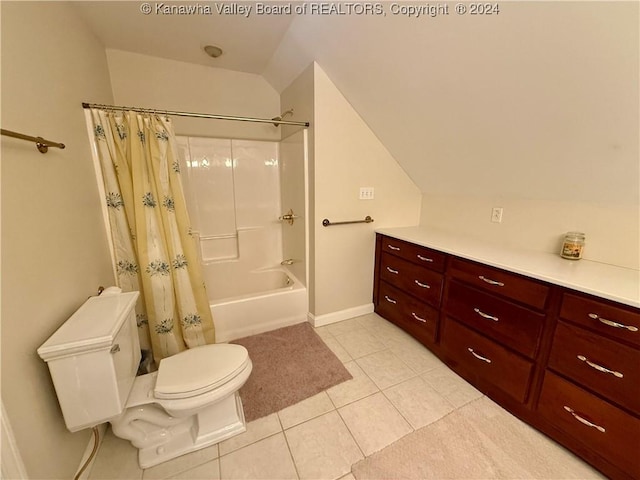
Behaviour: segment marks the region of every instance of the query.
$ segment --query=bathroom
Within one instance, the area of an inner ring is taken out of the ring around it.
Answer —
[[[66,477],[77,467],[91,435],[69,433],[64,427],[46,367],[36,355],[36,349],[98,286],[112,282],[112,270],[81,102],[143,106],[188,111],[271,118],[293,107],[294,119],[313,123],[308,132],[307,282],[309,319],[319,326],[372,312],[374,228],[423,224],[531,250],[555,251],[562,233],[577,228],[588,233],[585,259],[638,269],[637,61],[629,66],[624,58],[637,58],[637,11],[576,11],[549,6],[538,23],[530,21],[530,12],[505,9],[497,19],[455,19],[455,43],[448,27],[452,18],[426,26],[406,19],[386,18],[398,36],[379,46],[376,23],[358,30],[369,42],[350,42],[351,21],[324,27],[328,19],[294,23],[275,43],[284,42],[262,75],[181,60],[127,50],[126,44],[101,40],[99,29],[72,5],[61,2],[38,3],[2,2],[2,127],[63,142],[67,149],[44,154],[2,138],[3,217],[2,254],[2,390],[3,402],[31,478]],[[287,128],[210,120],[184,120],[178,132],[187,136],[279,141],[294,132]],[[360,219],[368,215],[375,219],[371,225],[323,228],[321,222]],[[492,207],[504,207],[503,223],[489,222]],[[374,200],[358,200],[360,187],[375,187]],[[274,29],[287,19],[271,18]],[[517,35],[528,35],[538,41],[518,40]],[[487,34],[488,21],[499,34]],[[105,21],[118,14],[102,11]],[[345,43],[352,53],[343,61]],[[552,33],[535,30],[543,23]],[[134,9],[129,18],[142,17]],[[170,32],[170,22],[159,30]]]

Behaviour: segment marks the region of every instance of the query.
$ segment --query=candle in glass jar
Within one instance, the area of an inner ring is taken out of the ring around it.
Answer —
[[[582,258],[583,251],[585,243],[585,234],[581,232],[568,232],[565,236],[561,251],[561,256],[566,259],[577,260]]]

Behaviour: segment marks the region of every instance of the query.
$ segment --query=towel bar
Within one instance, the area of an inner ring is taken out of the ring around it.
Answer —
[[[19,133],[4,129],[0,129],[0,133],[3,135],[23,140],[30,141],[35,143],[38,150],[42,153],[47,153],[49,146],[64,149],[65,145],[62,143],[55,142],[44,139],[41,137],[35,137]]]

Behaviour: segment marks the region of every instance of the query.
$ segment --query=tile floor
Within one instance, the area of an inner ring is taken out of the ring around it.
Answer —
[[[137,465],[137,450],[128,442],[114,436],[108,431],[90,472],[89,479],[301,479],[352,479],[351,465],[417,429],[433,422],[482,395],[450,370],[413,338],[374,313],[315,329],[316,331],[351,373],[353,379],[276,413],[249,423],[246,432],[208,448],[142,471]]]

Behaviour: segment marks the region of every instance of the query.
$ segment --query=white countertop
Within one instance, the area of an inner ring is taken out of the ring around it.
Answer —
[[[640,270],[631,269],[582,259],[577,261],[564,259],[555,254],[505,248],[449,232],[435,230],[425,227],[402,227],[400,228],[379,228],[376,232],[471,260],[586,293],[636,307],[640,307]]]

